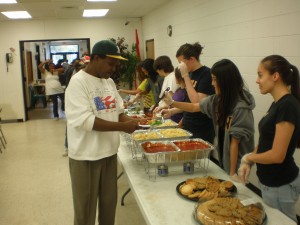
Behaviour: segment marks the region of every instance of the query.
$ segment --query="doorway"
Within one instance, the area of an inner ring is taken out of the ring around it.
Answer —
[[[148,58],[155,59],[155,55],[154,44],[154,39],[149,39],[151,40],[146,40],[146,58]]]
[[[32,87],[37,88],[39,94],[45,94],[45,82],[38,68],[39,63],[48,59],[52,59],[55,64],[60,58],[67,63],[71,63],[74,59],[81,58],[83,54],[90,54],[90,38],[82,38],[80,39],[57,39],[35,40],[27,40],[18,42],[20,45],[22,78],[25,115],[25,121],[29,120],[44,119],[49,119],[53,117],[52,112],[52,103],[48,97],[46,99],[47,103],[46,106],[43,98],[32,101],[34,100],[31,95],[32,91]]]

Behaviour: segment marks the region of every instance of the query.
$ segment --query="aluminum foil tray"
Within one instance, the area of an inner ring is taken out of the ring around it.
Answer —
[[[174,161],[173,158],[179,151],[178,147],[171,142],[171,141],[166,140],[164,141],[147,141],[139,144],[140,147],[145,159],[150,163],[161,163],[170,162]]]
[[[177,154],[177,161],[190,161],[199,159],[208,158],[211,151],[214,150],[214,146],[210,143],[199,138],[191,138],[193,139],[173,140],[172,143],[178,147],[179,151]]]
[[[179,128],[169,128],[167,129],[162,129],[158,130],[159,134],[165,139],[173,139],[171,140],[183,139],[190,138],[193,134],[190,132],[186,130]]]
[[[132,140],[138,143],[148,141],[152,141],[161,140],[163,137],[155,130],[150,129],[148,130],[137,130],[131,134],[131,136]]]
[[[210,151],[214,150],[214,146],[211,144],[201,139],[194,139],[172,140],[147,141],[139,143],[140,148],[142,153],[143,153],[145,159],[150,163],[163,163],[191,161],[199,160],[208,158],[209,156]],[[154,144],[168,145],[173,147],[174,151],[164,151],[164,147],[162,147],[162,151],[160,152],[148,152],[146,151],[147,143],[156,145]],[[181,150],[175,143],[185,143],[188,142],[198,142],[202,143],[207,147],[205,148],[197,148],[188,150],[188,149]]]
[[[142,130],[138,130],[136,131],[131,134],[132,139],[138,143],[148,141],[168,140],[171,140],[186,139],[192,136],[192,133],[180,128],[170,128],[168,129],[154,129]]]
[[[175,122],[170,119],[165,119],[163,123],[160,125],[156,125],[152,126],[153,128],[158,129],[163,129],[174,128],[178,127],[178,123]]]

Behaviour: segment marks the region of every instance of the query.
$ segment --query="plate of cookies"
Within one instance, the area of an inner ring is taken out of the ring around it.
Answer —
[[[197,202],[199,201],[202,202],[206,201],[211,200],[218,197],[228,197],[232,196],[236,194],[237,190],[236,186],[230,181],[223,180],[210,176],[206,176],[208,177],[199,177],[188,179],[187,180],[180,183],[176,186],[176,190],[179,195],[185,199]]]
[[[234,198],[230,197],[221,198],[217,198],[210,200],[200,204],[198,203],[193,214],[195,219],[199,224],[203,225],[208,224],[212,225],[216,224],[226,224],[231,225],[235,224],[256,225],[265,225],[267,220],[267,216],[263,207],[261,203],[258,202],[247,205],[244,205],[240,199],[235,197]]]

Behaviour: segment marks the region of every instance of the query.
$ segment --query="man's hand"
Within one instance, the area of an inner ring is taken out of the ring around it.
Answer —
[[[132,133],[139,128],[138,125],[138,121],[136,120],[129,120],[125,122],[122,123],[124,123],[123,126],[124,130],[123,131],[127,133]]]

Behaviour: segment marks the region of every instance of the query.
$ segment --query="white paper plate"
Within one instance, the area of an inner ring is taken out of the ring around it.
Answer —
[[[145,125],[139,124],[140,127],[146,128],[150,128],[151,125],[146,125],[148,124]]]

